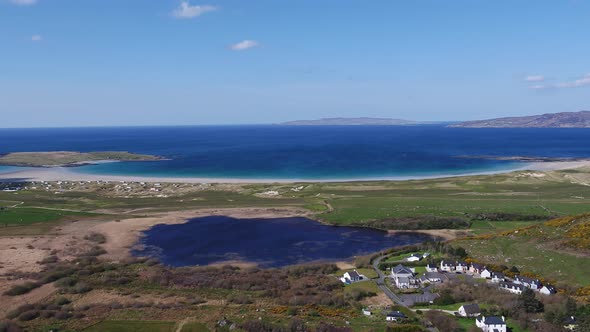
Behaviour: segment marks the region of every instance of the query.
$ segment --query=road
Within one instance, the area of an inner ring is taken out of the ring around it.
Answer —
[[[377,286],[395,303],[404,307],[408,306],[394,293],[387,286],[385,282],[385,276],[382,271],[378,268],[379,264],[383,257],[384,256],[381,256],[375,259],[374,260],[372,266],[374,270],[375,270],[379,277],[376,281]]]

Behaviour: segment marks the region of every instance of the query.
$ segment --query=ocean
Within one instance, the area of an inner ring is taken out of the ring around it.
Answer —
[[[374,179],[439,176],[494,172],[516,169],[524,166],[522,162],[475,158],[464,158],[460,156],[523,156],[577,158],[590,157],[590,129],[488,129],[448,128],[439,125],[417,126],[291,126],[253,125],[246,126],[117,127],[99,128],[5,129],[0,129],[0,153],[24,151],[125,151],[163,156],[169,160],[150,162],[131,162],[109,163],[79,167],[74,171],[91,174],[168,177],[178,177],[305,180],[334,179]],[[14,168],[0,168],[0,172],[6,172]]]

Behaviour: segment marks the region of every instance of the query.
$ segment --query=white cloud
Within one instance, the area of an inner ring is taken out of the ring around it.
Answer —
[[[257,41],[251,40],[244,40],[242,41],[232,45],[231,46],[230,48],[235,51],[241,51],[245,50],[259,46],[259,44]]]
[[[192,18],[197,17],[205,13],[214,11],[218,9],[217,7],[209,5],[192,5],[187,1],[182,1],[178,7],[170,13],[172,16],[178,18]],[[24,0],[19,0],[22,1]]]
[[[572,81],[569,81],[556,84],[555,87],[560,88],[572,88],[585,86],[590,85],[590,73],[589,73],[579,78]]]
[[[524,80],[528,82],[541,82],[545,80],[545,77],[542,75],[532,75],[525,77],[525,79]]]
[[[529,88],[538,90],[543,89],[561,89],[574,88],[586,86],[590,86],[590,72],[577,79],[572,80],[553,84],[539,84],[530,86]]]
[[[40,35],[34,35],[31,37],[31,41],[36,42],[38,42],[42,40],[42,36]]]
[[[10,0],[10,2],[17,5],[21,5],[26,6],[33,5],[37,3],[37,0]]]

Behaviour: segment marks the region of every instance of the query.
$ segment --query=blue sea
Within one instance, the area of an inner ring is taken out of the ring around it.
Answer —
[[[448,128],[439,125],[425,126],[284,126],[261,125],[257,126],[202,126],[26,129],[0,129],[0,153],[24,151],[126,151],[163,156],[169,160],[150,162],[124,162],[93,165],[76,168],[76,172],[95,174],[170,177],[229,178],[254,179],[371,179],[440,176],[492,172],[515,169],[526,166],[519,162],[474,158],[459,158],[459,156],[524,156],[547,157],[590,157],[590,129],[486,129]],[[2,167],[0,173],[15,169]]]
[[[279,267],[316,261],[334,261],[347,260],[354,256],[364,255],[393,247],[420,243],[436,239],[428,235],[417,233],[403,233],[391,235],[383,231],[365,228],[328,226],[305,218],[245,219],[238,219],[221,216],[211,216],[192,219],[183,224],[157,225],[144,232],[144,236],[140,241],[142,249],[132,251],[134,255],[153,257],[167,265],[176,266],[208,265],[214,263],[233,261],[253,262],[262,267]]]

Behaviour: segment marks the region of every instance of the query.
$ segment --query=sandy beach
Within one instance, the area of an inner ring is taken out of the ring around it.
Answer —
[[[262,178],[258,179],[246,178],[215,178],[193,177],[153,177],[118,175],[88,174],[75,170],[71,167],[33,168],[25,168],[7,172],[0,173],[0,181],[20,182],[41,181],[108,181],[115,182],[120,181],[133,182],[186,183],[282,183],[309,182],[339,182],[392,180],[390,181],[411,180],[443,178],[474,175],[485,175],[506,173],[525,170],[536,171],[549,171],[571,169],[590,166],[590,158],[585,160],[565,161],[554,161],[523,163],[522,167],[509,170],[503,170],[457,174],[443,174],[428,176],[371,177],[364,178],[328,179],[282,179]]]

